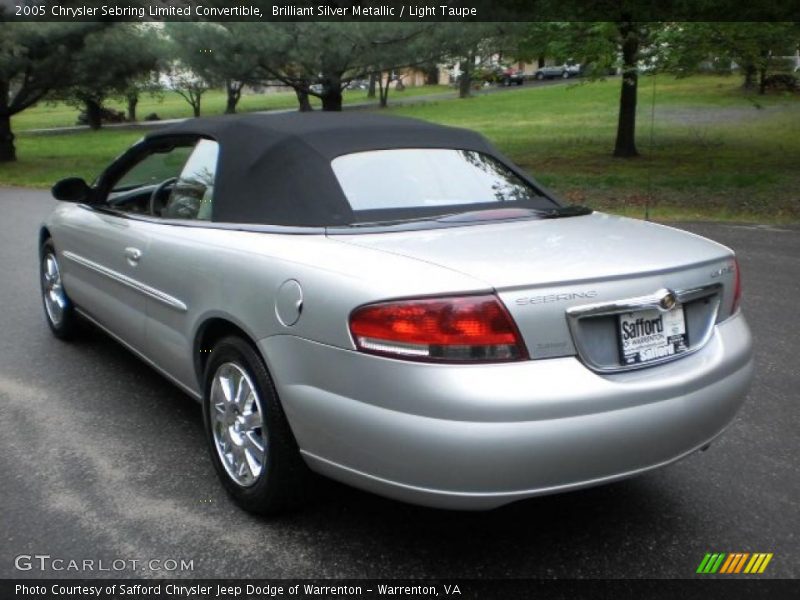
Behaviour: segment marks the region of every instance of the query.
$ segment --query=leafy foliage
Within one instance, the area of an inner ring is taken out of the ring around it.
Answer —
[[[154,28],[136,24],[121,23],[109,26],[87,35],[83,47],[75,56],[68,68],[70,83],[54,96],[81,107],[85,107],[89,124],[93,128],[100,128],[101,122],[98,118],[104,102],[109,96],[124,96],[143,79],[147,82],[158,68],[160,58],[163,54],[163,46],[157,32]]]
[[[0,162],[15,160],[14,138],[10,124],[10,117],[24,110],[44,98],[50,91],[62,89],[71,82],[70,67],[83,46],[87,33],[103,28],[102,24],[2,23],[3,34],[0,38]]]

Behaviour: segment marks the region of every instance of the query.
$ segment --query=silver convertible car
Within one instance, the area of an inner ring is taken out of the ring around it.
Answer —
[[[271,514],[300,500],[311,471],[393,498],[436,507],[485,510],[524,498],[615,481],[664,466],[705,447],[728,426],[742,403],[752,376],[751,336],[740,309],[740,273],[733,251],[712,241],[664,226],[565,205],[473,131],[372,114],[297,114],[194,119],[147,135],[113,162],[91,186],[76,178],[61,180],[52,190],[59,203],[40,230],[41,290],[47,322],[57,338],[69,338],[83,318],[97,325],[202,404],[210,456],[224,486],[246,510]]]

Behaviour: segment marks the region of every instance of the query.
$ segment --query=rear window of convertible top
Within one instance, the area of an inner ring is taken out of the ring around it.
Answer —
[[[555,204],[493,157],[471,150],[447,149],[416,149],[412,148],[368,151],[343,155],[331,160],[332,168],[350,206],[356,214],[360,212],[378,213],[382,211],[401,212],[413,217],[414,208],[427,215],[438,212],[451,213],[456,209],[470,210],[471,205],[493,205],[497,207],[552,208]]]

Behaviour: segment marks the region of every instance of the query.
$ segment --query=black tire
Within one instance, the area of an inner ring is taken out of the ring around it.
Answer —
[[[63,340],[68,340],[74,337],[79,328],[78,316],[75,311],[73,303],[64,289],[60,277],[60,267],[56,250],[52,240],[48,237],[40,247],[40,263],[39,268],[41,297],[46,321],[54,336]],[[57,293],[62,299],[64,304],[59,317],[48,307],[47,295],[48,291],[48,259],[55,262],[60,289]]]
[[[536,80],[540,81],[544,79],[544,74],[540,72],[537,72],[535,76]]]
[[[301,458],[297,444],[284,413],[272,380],[263,361],[251,344],[239,337],[225,337],[214,346],[206,366],[204,378],[203,413],[204,428],[212,461],[223,486],[238,504],[248,512],[265,515],[271,515],[299,506],[308,482],[310,472]],[[252,483],[245,485],[235,481],[222,461],[212,426],[212,393],[214,378],[221,366],[232,363],[240,368],[247,374],[255,389],[261,414],[261,433],[264,438],[264,453],[261,472]]]

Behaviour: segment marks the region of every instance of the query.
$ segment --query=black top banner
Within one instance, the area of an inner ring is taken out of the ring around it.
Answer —
[[[0,0],[0,20],[39,21],[204,21],[376,21],[399,22],[429,21],[433,22],[606,21],[800,21],[800,3],[783,0],[766,0],[744,3],[738,0],[413,0],[406,2],[387,0],[84,0]]]

